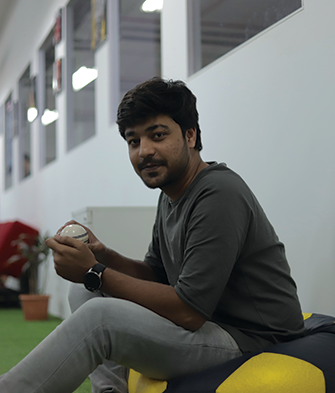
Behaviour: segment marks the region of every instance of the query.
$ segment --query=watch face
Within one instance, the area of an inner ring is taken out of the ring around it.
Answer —
[[[97,273],[93,272],[89,272],[85,274],[84,284],[87,289],[91,291],[94,291],[100,288],[101,286],[101,281],[100,277]]]

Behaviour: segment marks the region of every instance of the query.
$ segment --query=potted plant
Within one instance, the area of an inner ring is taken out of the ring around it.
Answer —
[[[44,294],[45,288],[45,280],[44,280],[41,293],[38,289],[38,274],[40,265],[46,262],[49,254],[50,250],[45,244],[45,240],[49,237],[47,234],[43,236],[39,235],[33,237],[29,234],[21,233],[18,238],[12,242],[13,245],[17,245],[17,249],[24,257],[27,261],[23,268],[24,273],[28,279],[29,294],[22,294],[19,296],[25,319],[28,320],[43,320],[48,318],[48,302],[50,296]]]

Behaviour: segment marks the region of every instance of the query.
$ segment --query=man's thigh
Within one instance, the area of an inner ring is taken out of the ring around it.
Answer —
[[[96,298],[89,301],[77,311],[88,313],[94,318],[101,320],[103,334],[110,346],[108,350],[108,358],[120,364],[133,369],[149,377],[159,379],[168,379],[189,373],[199,371],[224,362],[241,355],[240,351],[234,339],[223,329],[214,323],[206,322],[197,332],[192,332],[176,325],[172,322],[145,308],[129,301],[110,298]]]

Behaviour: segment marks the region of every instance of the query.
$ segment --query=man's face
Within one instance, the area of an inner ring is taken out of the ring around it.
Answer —
[[[125,129],[125,137],[128,144],[130,160],[136,172],[148,187],[164,189],[173,187],[178,184],[186,173],[190,157],[189,147],[182,134],[181,128],[173,119],[166,115],[159,115],[145,121],[144,123]]]

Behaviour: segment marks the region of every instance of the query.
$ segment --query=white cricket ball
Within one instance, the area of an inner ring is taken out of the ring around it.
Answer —
[[[65,227],[64,227],[60,234],[60,236],[69,236],[76,239],[81,241],[87,244],[89,240],[87,231],[81,226],[76,224],[71,224]]]

